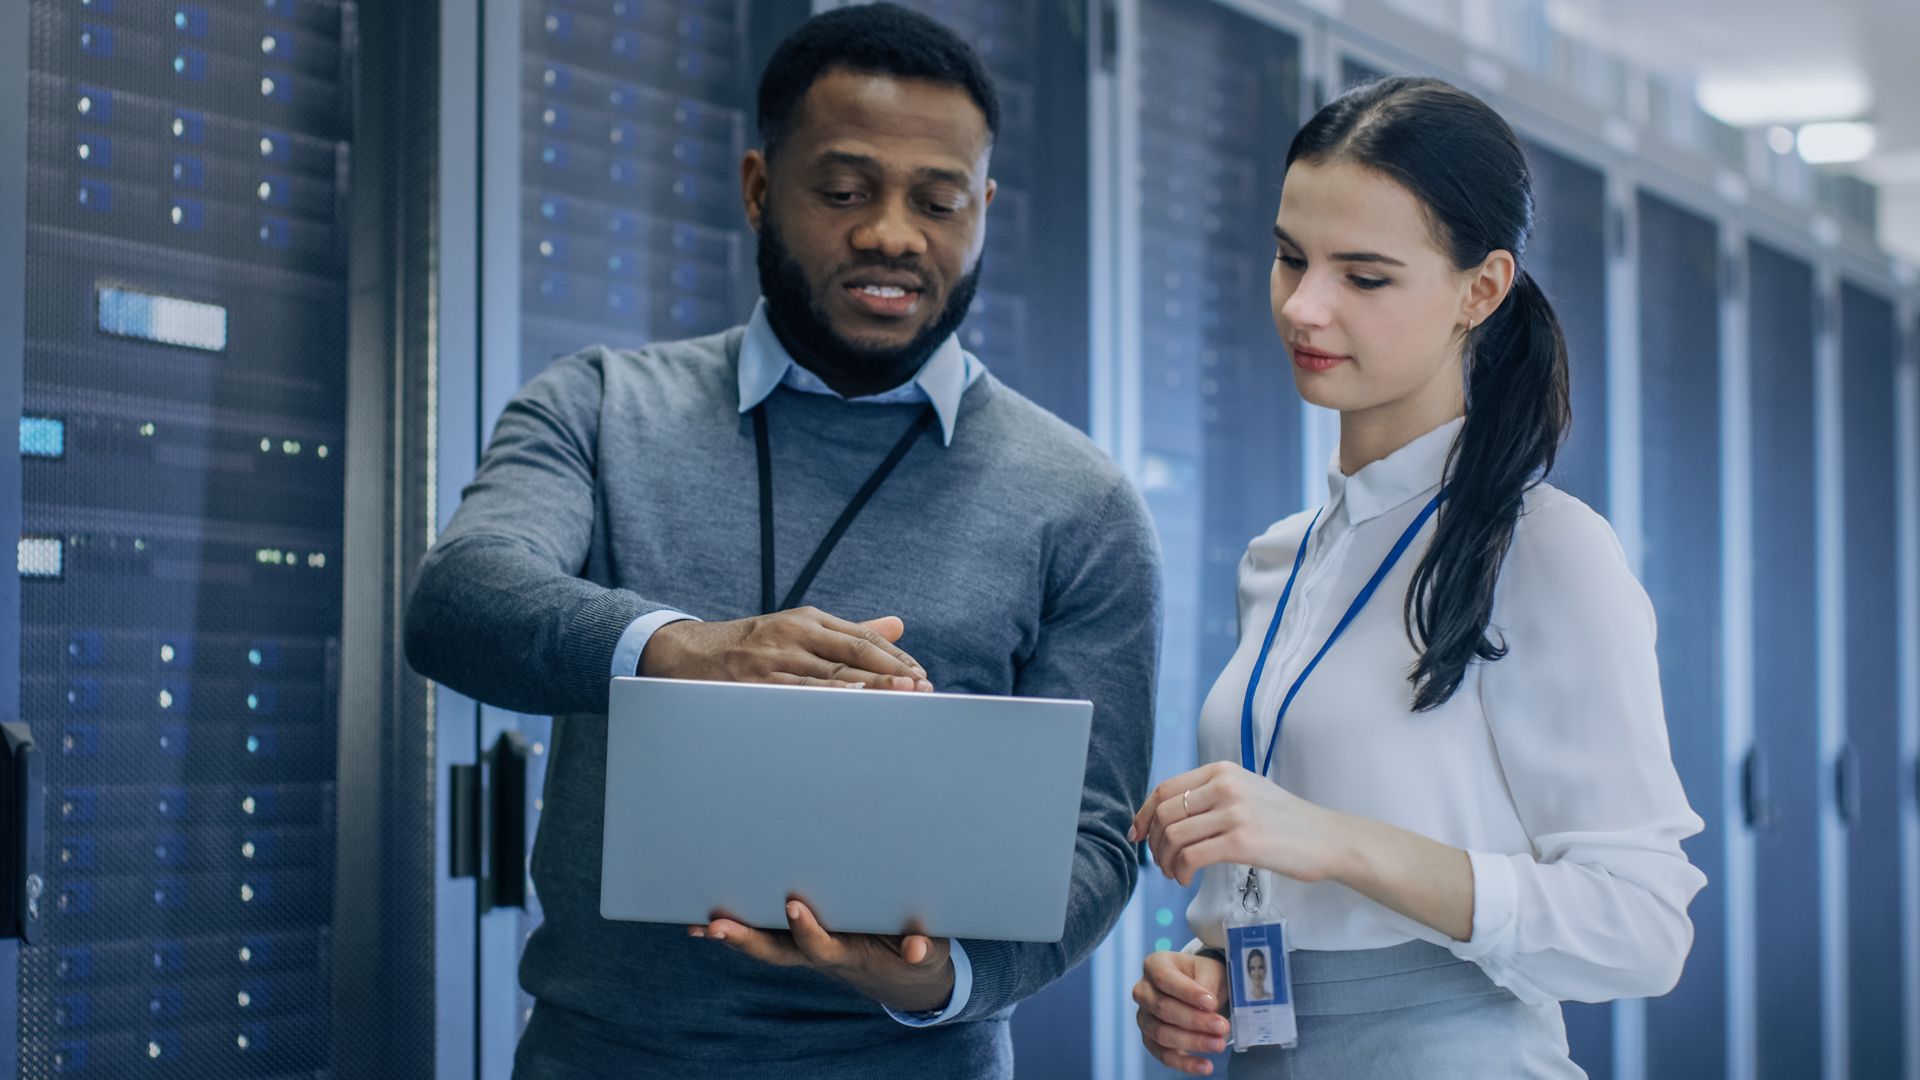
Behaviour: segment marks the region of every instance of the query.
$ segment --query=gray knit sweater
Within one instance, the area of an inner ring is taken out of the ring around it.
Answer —
[[[803,601],[850,620],[901,615],[908,649],[941,691],[1092,699],[1095,709],[1065,936],[1057,945],[965,940],[975,979],[966,1009],[950,1022],[921,1030],[896,1023],[874,1002],[815,972],[765,966],[671,926],[605,921],[598,915],[608,679],[617,638],[635,618],[667,606],[712,621],[759,613],[758,491],[751,421],[737,412],[739,330],[632,352],[595,348],[554,363],[509,403],[454,519],[426,557],[406,618],[407,657],[421,673],[496,707],[558,717],[532,871],[546,919],[527,944],[520,980],[539,1003],[519,1052],[522,1077],[1010,1077],[1010,1008],[1083,960],[1114,923],[1132,891],[1138,863],[1124,833],[1148,781],[1160,599],[1156,542],[1143,505],[1120,471],[1083,436],[988,375],[965,392],[950,447],[931,435],[918,441],[834,551]],[[774,462],[778,590],[785,591],[843,506],[924,406],[856,404],[779,387],[767,401]]]

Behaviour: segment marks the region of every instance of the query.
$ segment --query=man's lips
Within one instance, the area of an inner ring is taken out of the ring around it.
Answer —
[[[922,295],[922,290],[917,283],[862,280],[848,283],[843,289],[857,307],[870,314],[881,317],[895,318],[911,314],[915,309]]]

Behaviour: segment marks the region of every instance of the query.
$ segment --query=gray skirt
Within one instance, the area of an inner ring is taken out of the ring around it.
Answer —
[[[1265,1047],[1214,1057],[1234,1080],[1403,1080],[1584,1080],[1585,1074],[1570,1058],[1559,1004],[1528,1005],[1491,981],[1477,964],[1459,959],[1443,948],[1418,940],[1387,948],[1343,952],[1297,951],[1290,954],[1299,1039],[1292,1049]]]

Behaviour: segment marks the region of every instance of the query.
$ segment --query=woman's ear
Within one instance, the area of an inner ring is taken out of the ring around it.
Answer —
[[[1469,271],[1470,277],[1461,312],[1461,321],[1469,327],[1476,327],[1484,324],[1499,308],[1511,290],[1517,273],[1517,262],[1510,251],[1497,249],[1488,254],[1479,267]]]

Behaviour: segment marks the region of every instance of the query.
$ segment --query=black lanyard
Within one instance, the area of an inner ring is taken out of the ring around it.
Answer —
[[[761,532],[761,606],[764,614],[794,608],[850,525],[914,444],[935,422],[937,415],[931,404],[904,434],[843,510],[809,560],[783,601],[775,607],[775,546],[771,454],[765,407],[763,403],[752,410],[756,442]]]

